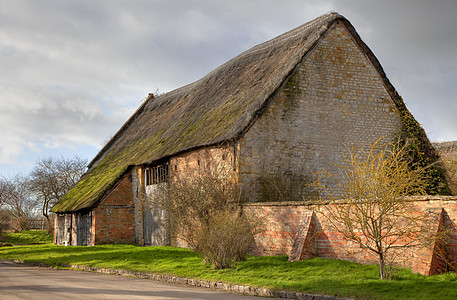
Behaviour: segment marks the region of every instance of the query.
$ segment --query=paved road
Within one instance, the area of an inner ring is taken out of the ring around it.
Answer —
[[[264,298],[232,294],[201,288],[162,283],[151,280],[104,274],[69,270],[58,270],[41,268],[22,265],[0,263],[0,299],[43,299],[47,300],[56,299],[152,299],[167,300],[171,299],[204,300],[208,299],[225,300],[231,299],[248,300],[259,300]]]

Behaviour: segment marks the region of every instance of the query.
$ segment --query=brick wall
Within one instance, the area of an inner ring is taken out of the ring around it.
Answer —
[[[342,155],[350,150],[353,146],[365,148],[381,137],[390,138],[397,133],[400,127],[400,118],[394,111],[394,104],[377,72],[355,43],[341,22],[336,22],[327,35],[305,59],[291,77],[272,100],[271,104],[240,141],[240,174],[242,185],[255,198],[259,199],[260,189],[258,178],[262,176],[283,176],[293,179],[300,178],[307,183],[314,177],[314,173],[323,169],[332,172],[342,161]]]
[[[313,212],[316,212],[313,226],[309,226],[310,232],[314,232],[314,243],[304,244],[304,257],[310,257],[312,252],[319,257],[354,261],[362,263],[377,263],[377,257],[367,250],[362,251],[358,245],[343,238],[341,234],[332,229],[328,221],[321,213],[325,211],[322,206],[303,203],[287,203],[253,203],[244,205],[243,210],[249,214],[254,214],[263,219],[264,231],[255,237],[255,242],[251,252],[256,255],[291,255],[294,242],[300,230],[303,226],[303,220]],[[448,232],[448,240],[446,245],[440,244],[431,244],[430,247],[409,249],[400,255],[398,261],[399,265],[411,268],[415,272],[430,275],[441,273],[447,269],[457,271],[457,197],[433,197],[413,197],[409,199],[419,212],[432,211],[442,214],[435,224],[429,225],[438,231],[440,222]]]
[[[181,178],[181,179],[190,178],[196,178],[200,176],[211,176],[220,177],[233,176],[234,167],[236,163],[234,155],[234,149],[233,145],[227,145],[203,148],[188,152],[175,156],[170,159],[170,177],[171,181]]]
[[[132,189],[132,184],[127,174],[119,183],[115,188],[92,212],[92,244],[119,243],[130,243],[135,242],[135,224]]]

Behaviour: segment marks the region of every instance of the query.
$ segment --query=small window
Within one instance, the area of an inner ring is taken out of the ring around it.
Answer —
[[[168,163],[146,169],[145,176],[146,185],[150,185],[162,183],[167,182],[169,177],[169,170]]]
[[[145,181],[146,185],[151,185],[151,169],[149,168],[148,167],[145,171]]]

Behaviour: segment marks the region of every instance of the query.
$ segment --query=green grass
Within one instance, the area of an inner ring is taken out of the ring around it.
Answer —
[[[314,259],[296,262],[288,262],[286,256],[274,257],[263,257],[249,256],[247,261],[238,263],[234,269],[214,270],[208,265],[202,264],[201,256],[187,249],[168,247],[143,247],[131,245],[109,245],[90,247],[84,247],[44,245],[35,245],[31,246],[11,247],[0,248],[0,259],[17,259],[29,262],[41,262],[53,266],[62,267],[72,264],[117,269],[121,269],[179,276],[190,278],[225,282],[284,290],[367,299],[453,299],[457,298],[457,274],[446,274],[429,277],[413,274],[405,269],[399,269],[396,280],[390,280],[382,281],[378,279],[378,268],[374,265],[369,266],[338,260]]]
[[[3,233],[3,241],[15,245],[26,245],[39,243],[50,244],[53,242],[53,235],[49,234],[45,231],[24,230],[18,233]]]

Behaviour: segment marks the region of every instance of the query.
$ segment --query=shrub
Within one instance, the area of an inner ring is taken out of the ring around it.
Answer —
[[[11,217],[9,212],[7,210],[1,209],[0,210],[0,231],[5,231],[10,230],[11,221]]]
[[[230,266],[236,261],[244,259],[253,241],[253,235],[256,231],[257,222],[252,218],[242,214],[239,205],[241,201],[238,185],[228,179],[221,179],[211,176],[207,176],[190,180],[180,180],[170,183],[170,188],[166,187],[157,193],[151,206],[165,209],[169,216],[169,229],[174,239],[184,241],[191,249],[202,254],[205,260],[211,263],[214,268],[225,268]]]
[[[16,218],[13,218],[11,222],[11,230],[14,232],[19,232],[25,230],[29,230],[30,228],[30,226],[28,218],[24,217],[20,217]]]
[[[209,262],[216,269],[223,269],[232,266],[235,261],[245,260],[247,254],[250,247],[254,241],[253,234],[253,225],[247,217],[237,212],[226,211],[217,212],[209,221],[209,226],[200,231],[201,236],[199,240],[200,252],[204,257],[205,261]]]

